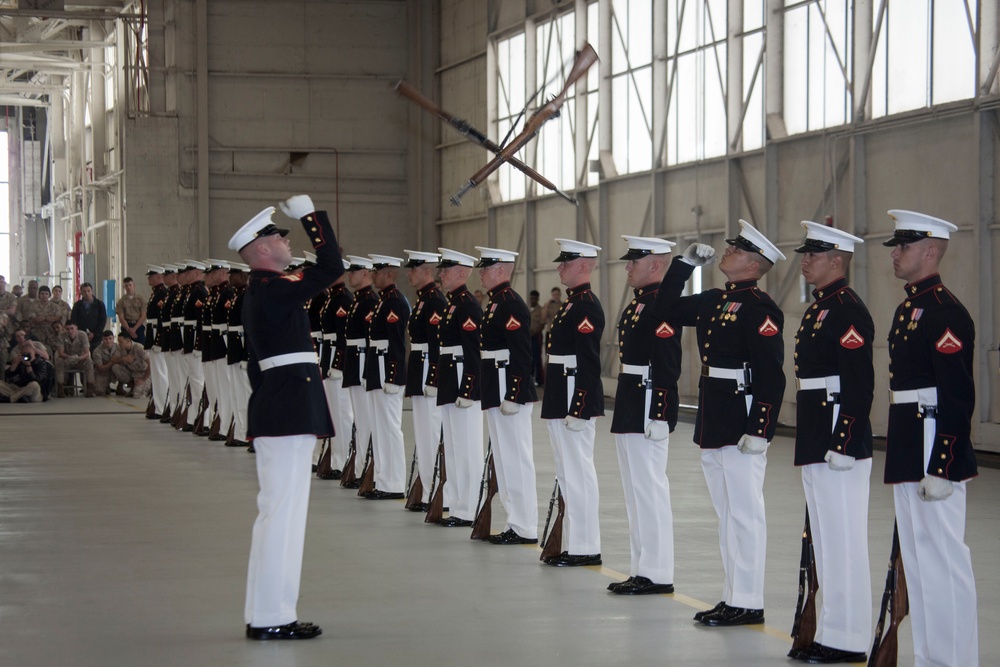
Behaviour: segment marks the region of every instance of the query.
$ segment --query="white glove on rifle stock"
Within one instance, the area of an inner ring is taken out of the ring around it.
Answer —
[[[692,243],[685,251],[679,259],[684,262],[696,267],[703,266],[712,262],[716,259],[715,249],[710,245],[699,243]]]
[[[765,438],[745,434],[741,438],[737,445],[740,452],[744,454],[753,455],[757,455],[765,453],[769,444]]]
[[[946,479],[929,475],[925,475],[918,484],[918,495],[922,500],[927,502],[943,500],[949,497],[954,492],[954,483]]]
[[[475,401],[460,396],[456,398],[455,405],[459,408],[465,409],[471,407]]]
[[[296,219],[301,219],[316,211],[315,207],[310,197],[304,194],[290,197],[285,201],[279,203],[279,207],[286,216]]]
[[[828,464],[830,469],[836,471],[848,471],[852,469],[855,463],[855,457],[840,454],[831,450],[826,453],[824,459]]]
[[[571,431],[578,432],[582,431],[587,427],[588,420],[578,418],[571,415],[569,415],[564,418],[563,423],[566,428]]]
[[[645,428],[645,438],[652,441],[663,441],[669,437],[670,429],[669,423],[665,421],[651,420]]]
[[[500,413],[506,416],[510,416],[518,414],[520,407],[518,403],[506,400],[504,400],[500,406]]]
[[[383,390],[385,394],[392,395],[398,394],[402,386],[394,384],[386,383],[383,386]]]
[[[335,368],[331,367],[328,373],[328,377],[335,380],[339,380],[343,379],[343,371]]]
[[[438,393],[437,387],[428,385],[424,385],[423,390],[423,395],[427,397],[436,397]]]

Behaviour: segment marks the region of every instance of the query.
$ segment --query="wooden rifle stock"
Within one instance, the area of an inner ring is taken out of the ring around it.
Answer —
[[[209,408],[209,402],[207,394],[207,389],[203,388],[203,391],[198,403],[197,411],[194,423],[194,435],[203,435],[207,434],[207,429],[205,429],[203,425],[205,415]]]
[[[493,453],[491,444],[484,467],[480,491],[480,504],[472,528],[470,539],[486,540],[490,538],[492,521],[492,501],[498,490],[498,486]],[[483,503],[483,494],[485,488],[485,500]]]
[[[422,480],[418,476],[414,482],[410,487],[405,504],[405,508],[408,509],[422,502],[423,492]]]
[[[908,613],[908,597],[902,558],[899,547],[898,526],[894,526],[894,532],[885,587],[873,644],[867,667],[893,667],[897,666],[898,644],[898,628],[904,618]],[[887,610],[890,615],[889,627],[883,632]]]
[[[352,423],[352,436],[349,448],[349,453],[340,482],[342,487],[348,487],[356,481],[356,475],[355,468],[356,464],[357,446],[356,440],[357,438],[356,425]]]
[[[146,418],[152,418],[155,413],[155,405],[152,392],[151,391],[150,395],[145,414]]]
[[[391,87],[398,93],[414,102],[427,111],[439,117],[472,142],[488,150],[496,155],[500,154],[503,148],[489,139],[465,120],[449,114],[435,104],[416,89],[404,81],[401,80]],[[519,159],[512,156],[507,161],[514,167],[544,187],[574,204],[578,204],[577,200],[561,190],[553,183]]]
[[[318,460],[317,471],[317,477],[321,479],[329,479],[332,473],[331,461],[332,457],[332,439],[326,436],[323,440],[320,456]]]
[[[235,415],[231,420],[227,431],[225,444],[230,447],[234,441],[235,419]]]
[[[365,496],[375,491],[374,476],[373,445],[370,437],[364,466],[362,474],[362,480],[361,485],[358,490],[358,496]]]
[[[188,410],[192,401],[190,385],[186,384],[184,392],[184,395],[175,410],[172,421],[172,426],[176,429],[181,429],[187,422]]]
[[[563,88],[557,96],[540,108],[528,119],[521,133],[513,139],[488,163],[473,175],[461,189],[451,199],[452,205],[457,205],[465,192],[477,186],[498,168],[502,164],[509,161],[540,129],[543,124],[558,114],[570,89],[599,58],[589,43],[577,54],[575,62],[565,81]]]
[[[794,640],[791,651],[787,654],[791,657],[798,651],[813,644],[817,625],[816,596],[819,587],[818,582],[808,509],[806,513],[802,539],[802,549],[800,559],[798,597],[791,636]]]
[[[557,479],[549,505],[545,528],[543,532],[542,549],[540,560],[545,561],[559,556],[562,552],[562,527],[565,509],[565,504]],[[549,529],[554,507],[558,502],[558,509],[555,519],[551,525],[551,532]]]
[[[209,432],[210,439],[217,439],[220,433],[221,429],[221,417],[217,410],[211,425]]]
[[[420,488],[416,490],[416,499],[414,500],[414,493],[415,489],[414,476],[416,468],[417,458],[416,448],[415,447],[411,460],[411,466],[406,491],[405,490],[406,499],[404,503],[404,508],[409,509],[415,503],[421,502],[422,492],[422,485],[418,476],[416,483]]]
[[[439,443],[439,447],[436,460],[434,481],[430,506],[425,517],[425,523],[439,523],[442,521],[443,507],[443,493],[444,485],[447,479],[443,441]]]

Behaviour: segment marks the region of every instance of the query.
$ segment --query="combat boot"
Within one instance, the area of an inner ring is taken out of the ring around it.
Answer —
[[[66,398],[65,389],[63,384],[57,384],[56,387],[55,394],[56,398]]]
[[[96,393],[94,385],[90,384],[88,384],[86,390],[85,397],[88,398],[94,397]]]

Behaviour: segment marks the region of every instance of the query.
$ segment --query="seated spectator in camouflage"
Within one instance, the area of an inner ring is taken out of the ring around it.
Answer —
[[[123,330],[118,334],[117,354],[112,358],[111,374],[118,382],[116,393],[118,395],[139,398],[148,396],[151,388],[150,375],[150,366],[148,354],[142,345],[132,340],[127,331]]]
[[[43,402],[43,395],[39,383],[31,380],[26,386],[20,386],[16,384],[5,381],[0,381],[0,403],[14,403],[21,402],[25,403],[32,402]]]
[[[38,290],[38,298],[30,311],[30,320],[32,331],[40,342],[44,343],[49,349],[53,349],[57,338],[52,326],[55,322],[64,322],[62,307],[51,299],[50,287],[42,286]]]
[[[103,332],[101,343],[91,354],[94,370],[94,380],[95,392],[99,395],[106,395],[110,393],[110,384],[113,379],[112,374],[112,367],[114,363],[114,358],[119,355],[119,348],[115,341],[115,335],[110,329]]]
[[[33,334],[26,332],[22,327],[15,331],[12,343],[10,347],[10,354],[14,356],[17,352],[17,348],[24,346],[26,342],[31,349],[35,350],[42,358],[48,361],[52,361],[52,353],[50,348],[36,338]]]
[[[67,370],[82,370],[85,376],[86,388],[86,397],[92,397],[96,394],[94,384],[95,380],[93,363],[91,358],[88,335],[77,327],[76,323],[71,322],[66,325],[66,332],[58,344],[55,364],[56,378],[56,397],[64,398],[65,375]]]
[[[41,400],[48,400],[54,384],[54,369],[45,350],[43,345],[37,342],[25,339],[11,351],[11,360],[5,370],[4,380],[8,383],[21,388],[28,387],[33,384],[38,384]]]

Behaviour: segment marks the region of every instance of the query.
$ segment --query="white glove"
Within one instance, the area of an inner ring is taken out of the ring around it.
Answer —
[[[316,210],[311,198],[307,195],[297,195],[289,198],[284,202],[279,203],[280,210],[288,217],[296,219],[301,219],[312,213]]]
[[[470,399],[469,399],[460,396],[456,398],[455,405],[459,408],[463,409],[468,408],[472,406],[474,402]]]
[[[645,426],[645,438],[649,440],[658,442],[667,439],[669,436],[670,430],[669,423],[665,421],[652,420]]]
[[[335,368],[331,367],[328,373],[328,377],[335,380],[342,380],[344,375],[343,376],[343,371]]]
[[[696,267],[703,266],[712,262],[716,259],[716,253],[714,248],[710,245],[699,243],[692,243],[685,251],[683,255],[679,259],[684,262]]]
[[[954,492],[954,483],[949,480],[929,475],[925,475],[919,483],[917,492],[919,497],[923,500],[929,502],[947,499]]]
[[[826,453],[824,459],[828,464],[831,470],[838,471],[847,471],[852,469],[855,462],[855,458],[850,456],[840,454],[831,450]]]
[[[395,395],[400,392],[401,386],[395,384],[385,383],[382,388],[385,394],[390,395]]]
[[[509,416],[516,415],[520,409],[520,405],[515,402],[504,400],[500,407],[500,411],[502,415]]]
[[[582,419],[569,415],[563,419],[563,423],[566,428],[571,431],[578,432],[583,431],[586,427],[588,420]]]
[[[423,395],[427,397],[437,397],[438,391],[436,387],[428,385],[424,385],[423,390]]]
[[[764,438],[745,434],[741,438],[737,445],[740,452],[744,454],[753,455],[757,455],[765,453],[769,444]]]

